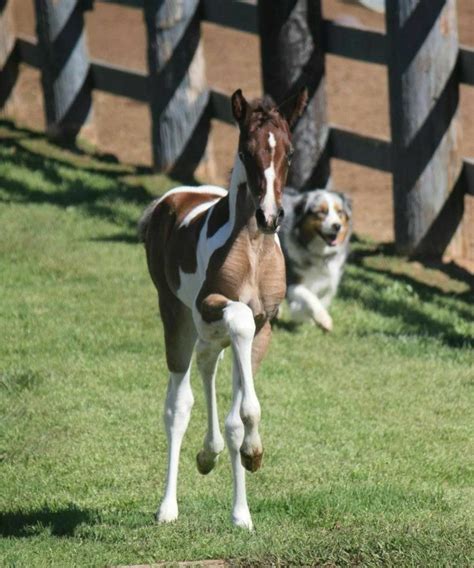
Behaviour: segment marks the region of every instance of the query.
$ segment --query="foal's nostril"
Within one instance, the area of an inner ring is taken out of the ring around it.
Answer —
[[[332,226],[333,230],[338,231],[341,229],[341,224],[337,223],[334,223]]]
[[[256,211],[256,218],[257,222],[260,227],[265,227],[266,225],[266,221],[265,216],[262,209],[260,208],[259,207]]]
[[[279,208],[277,220],[280,222],[282,221],[285,215],[284,209],[283,208]]]

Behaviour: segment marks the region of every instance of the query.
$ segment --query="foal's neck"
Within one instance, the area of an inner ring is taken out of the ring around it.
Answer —
[[[256,210],[253,198],[248,187],[247,176],[245,168],[237,153],[236,155],[230,181],[229,196],[229,202],[230,218],[232,222],[232,226],[236,228],[239,233],[246,229],[251,239],[265,236],[258,228],[255,215]]]

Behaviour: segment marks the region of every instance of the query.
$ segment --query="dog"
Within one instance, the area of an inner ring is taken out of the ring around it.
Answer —
[[[326,331],[331,331],[333,327],[332,319],[328,312],[329,306],[337,291],[349,252],[349,243],[352,232],[352,201],[343,193],[321,189],[300,193],[291,188],[286,188],[283,198],[284,220],[279,233],[286,262],[287,272],[287,299],[292,319],[297,322],[312,321]]]

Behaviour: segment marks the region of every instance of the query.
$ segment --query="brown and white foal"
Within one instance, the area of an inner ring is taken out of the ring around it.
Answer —
[[[285,117],[268,99],[248,103],[239,89],[232,95],[232,111],[240,129],[239,145],[228,192],[215,186],[181,187],[171,190],[148,207],[139,224],[140,235],[145,244],[149,271],[158,291],[160,311],[164,327],[167,362],[170,373],[164,418],[168,441],[168,468],[165,494],[157,514],[158,521],[174,521],[178,515],[176,492],[180,447],[189,422],[193,400],[190,379],[191,357],[196,345],[198,367],[202,376],[208,412],[208,428],[201,451],[197,455],[197,469],[205,475],[213,469],[224,444],[219,425],[216,401],[215,380],[218,358],[223,349],[231,344],[233,353],[233,403],[225,422],[225,431],[232,464],[234,486],[232,516],[233,524],[251,529],[252,522],[247,503],[244,468],[254,472],[260,467],[263,450],[258,428],[260,420],[260,405],[255,391],[253,376],[267,350],[271,334],[270,322],[285,296],[285,272],[284,261],[276,232],[283,215],[281,199],[292,152],[290,130],[306,104],[306,92],[299,93]]]

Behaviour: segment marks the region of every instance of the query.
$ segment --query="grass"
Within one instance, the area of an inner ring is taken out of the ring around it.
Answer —
[[[7,566],[98,566],[218,558],[245,565],[469,566],[473,564],[473,451],[472,442],[474,306],[464,274],[449,267],[428,268],[393,257],[388,249],[363,241],[355,244],[354,256],[333,309],[335,332],[327,335],[309,326],[294,327],[285,319],[276,327],[272,349],[256,381],[263,412],[262,436],[266,450],[264,468],[248,478],[249,501],[256,530],[251,535],[230,526],[231,475],[226,453],[211,476],[199,477],[194,460],[204,434],[204,403],[198,377],[194,377],[196,404],[182,454],[179,491],[180,519],[174,525],[158,526],[152,518],[164,485],[166,443],[161,421],[166,375],[161,327],[157,315],[155,292],[147,273],[143,249],[135,242],[134,225],[145,204],[174,183],[167,178],[152,176],[108,159],[53,147],[39,136],[0,122],[0,277],[2,284],[0,361],[1,420],[0,457],[0,564]],[[225,357],[218,377],[221,421],[230,405],[230,356]]]

